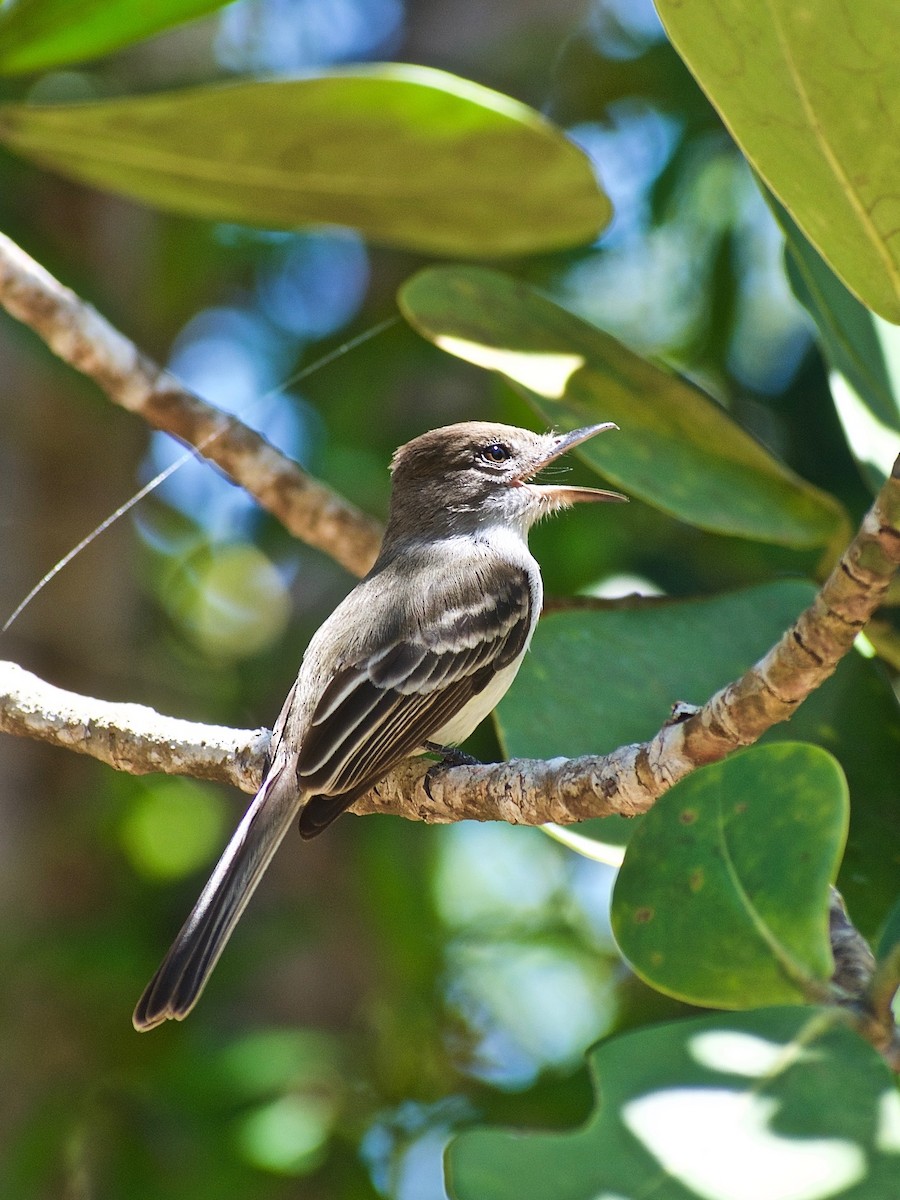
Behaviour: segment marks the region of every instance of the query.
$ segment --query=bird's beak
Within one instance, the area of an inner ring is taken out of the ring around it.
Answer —
[[[618,426],[610,421],[599,424],[580,428],[568,433],[556,436],[549,452],[534,464],[530,465],[528,472],[515,482],[525,484],[553,503],[553,507],[564,507],[577,502],[628,502],[628,497],[614,491],[578,486],[536,484],[528,482],[535,474],[574,447],[605,431],[617,430]]]

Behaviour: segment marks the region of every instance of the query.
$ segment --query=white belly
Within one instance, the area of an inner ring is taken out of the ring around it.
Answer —
[[[496,674],[488,686],[474,697],[439,730],[433,734],[431,740],[441,745],[455,745],[465,740],[500,701],[513,681],[524,657],[525,650],[521,656],[508,666]]]

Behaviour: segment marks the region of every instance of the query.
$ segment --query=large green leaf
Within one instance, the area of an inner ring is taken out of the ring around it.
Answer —
[[[837,1012],[803,1008],[769,1008],[750,1013],[678,1022],[626,1034],[599,1045],[588,1057],[599,1102],[584,1128],[562,1133],[478,1129],[460,1134],[446,1153],[449,1191],[458,1200],[707,1200],[895,1200],[900,1159],[900,1103],[889,1071],[876,1052],[847,1027]]]
[[[612,925],[620,948],[636,972],[653,987],[686,1002],[712,1007],[737,1008],[814,999],[833,971],[828,928],[828,889],[837,872],[847,831],[848,803],[846,782],[837,762],[825,751],[811,745],[784,743],[757,747],[689,775],[648,812],[630,843],[613,892]]]
[[[608,752],[621,745],[648,739],[660,728],[675,700],[701,703],[759,659],[812,600],[815,588],[801,581],[780,581],[725,595],[689,601],[651,601],[629,607],[559,612],[543,618],[514,685],[496,709],[501,743],[509,756],[546,758]],[[803,740],[823,746],[838,758],[848,778],[852,803],[850,835],[839,882],[856,924],[870,936],[879,928],[896,890],[900,857],[900,813],[896,801],[896,781],[900,776],[900,717],[895,696],[876,664],[853,652],[840,663],[834,675],[805,701],[789,723],[774,727],[765,740]],[[577,831],[608,841],[629,837],[641,822],[609,818],[581,823]]]
[[[870,307],[892,322],[900,322],[900,196],[900,139],[895,135],[900,123],[900,28],[896,0],[873,0],[851,5],[842,0],[819,0],[814,6],[790,0],[691,0],[656,0],[656,5],[671,40],[712,101],[749,160],[846,285]]]
[[[708,530],[799,547],[822,545],[834,539],[844,522],[837,502],[791,473],[736,424],[720,406],[695,387],[653,365],[519,281],[498,272],[476,267],[435,267],[418,273],[400,289],[400,305],[409,322],[441,348],[506,376],[547,421],[568,428],[609,419],[621,426],[616,435],[587,442],[578,452],[601,473],[629,493],[685,521]]]
[[[546,758],[607,753],[622,745],[651,738],[669,716],[672,704],[679,700],[699,704],[758,660],[813,599],[815,588],[805,581],[793,580],[767,584],[715,597],[692,600],[634,602],[626,607],[609,606],[552,613],[542,618],[514,685],[496,708],[502,746],[508,755]]]
[[[405,65],[376,65],[339,70],[298,80],[251,82],[93,103],[43,106],[9,105],[0,108],[0,142],[23,155],[81,181],[128,195],[157,207],[213,219],[288,229],[309,222],[354,225],[377,241],[423,251],[455,255],[496,255],[551,250],[593,240],[608,221],[611,210],[585,155],[543,116],[513,99],[441,71]]]
[[[900,329],[875,315],[855,298],[833,272],[782,206],[773,200],[771,205],[786,236],[786,261],[793,290],[815,321],[830,369],[830,382],[836,408],[852,452],[873,491],[881,487],[900,451]]]
[[[40,70],[97,57],[173,26],[223,7],[227,0],[157,0],[153,3],[138,3],[134,0],[8,0],[0,9],[0,74],[14,74]]]

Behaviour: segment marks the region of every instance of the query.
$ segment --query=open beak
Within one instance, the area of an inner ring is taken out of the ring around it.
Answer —
[[[536,484],[529,482],[534,475],[574,447],[588,440],[601,432],[618,429],[617,425],[611,422],[584,427],[556,437],[552,448],[549,453],[536,463],[530,466],[527,473],[518,482],[527,484],[531,489],[552,501],[555,507],[563,507],[578,502],[590,501],[595,502],[628,502],[628,497],[614,491],[569,485]]]

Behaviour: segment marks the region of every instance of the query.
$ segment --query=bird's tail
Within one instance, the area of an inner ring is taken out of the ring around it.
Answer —
[[[195,906],[163,961],[138,1002],[133,1017],[133,1024],[138,1031],[149,1030],[169,1018],[182,1020],[195,1005],[227,941],[277,848],[296,816],[300,799],[293,771],[283,766],[270,774],[240,823]]]

